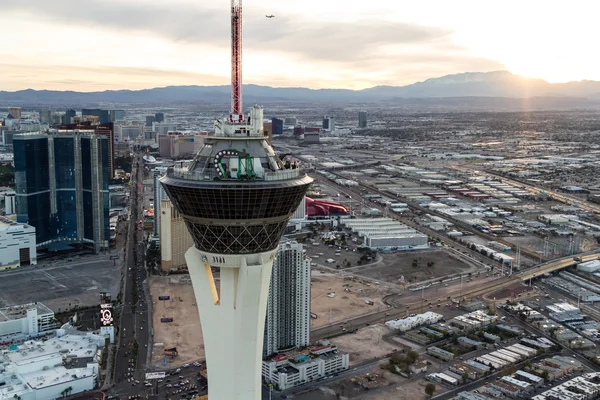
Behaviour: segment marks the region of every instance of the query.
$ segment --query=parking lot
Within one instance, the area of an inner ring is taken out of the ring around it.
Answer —
[[[110,254],[74,257],[71,261],[63,260],[42,265],[22,267],[16,270],[4,271],[0,272],[0,306],[4,306],[34,302],[42,302],[56,312],[63,311],[75,306],[90,306],[99,304],[101,292],[111,292],[114,299],[118,293],[121,275],[120,266],[120,261],[115,262],[110,260]]]

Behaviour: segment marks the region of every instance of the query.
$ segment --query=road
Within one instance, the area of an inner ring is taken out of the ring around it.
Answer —
[[[144,262],[144,250],[142,240],[143,231],[139,230],[137,223],[141,217],[141,204],[143,173],[143,163],[140,156],[135,156],[132,168],[129,227],[127,237],[124,267],[125,279],[123,301],[120,324],[114,380],[117,385],[127,383],[130,368],[134,369],[131,376],[140,381],[144,380],[150,340],[151,320],[148,314],[148,296],[144,282],[147,278]],[[137,343],[137,357],[134,357],[134,347]]]

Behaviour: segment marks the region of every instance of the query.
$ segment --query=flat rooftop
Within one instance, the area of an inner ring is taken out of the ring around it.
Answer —
[[[77,358],[85,358],[94,356],[98,347],[98,338],[93,336],[82,336],[69,335],[58,338],[53,338],[44,342],[40,341],[28,341],[23,344],[18,346],[17,350],[4,352],[0,358],[18,365],[24,365],[54,358],[58,358],[62,359],[63,355],[70,355]]]
[[[61,366],[57,367],[29,373],[21,374],[24,380],[34,389],[40,389],[46,387],[57,385],[59,384],[93,376],[93,372],[92,369],[83,368],[71,369],[67,369]]]
[[[54,312],[42,303],[39,302],[35,303],[30,303],[21,305],[17,305],[4,308],[0,308],[0,322],[25,318],[28,310],[33,309],[37,309],[38,316],[47,314],[51,314]]]

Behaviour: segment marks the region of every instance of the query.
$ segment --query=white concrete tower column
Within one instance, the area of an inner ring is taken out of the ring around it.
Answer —
[[[227,255],[203,252],[192,246],[187,252],[185,256],[195,295],[203,331],[209,385],[208,398],[212,400],[260,400],[263,339],[266,310],[272,266],[277,249],[263,253],[240,255]],[[220,276],[218,288],[213,277],[211,266],[220,268]]]

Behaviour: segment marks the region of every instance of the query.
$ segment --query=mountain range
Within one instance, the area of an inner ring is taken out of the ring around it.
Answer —
[[[538,97],[587,99],[592,102],[600,101],[600,81],[585,81],[552,84],[540,79],[527,78],[504,71],[471,72],[448,75],[403,86],[378,86],[361,90],[331,89],[320,89],[316,90],[298,87],[279,88],[249,84],[243,86],[245,102],[291,101],[296,102],[377,102],[389,100],[476,97],[496,97],[520,99]],[[0,104],[8,105],[49,105],[113,103],[118,104],[165,104],[217,102],[227,102],[230,97],[230,85],[220,86],[175,86],[138,90],[114,90],[98,92],[86,92],[39,90],[30,89],[12,92],[0,91]]]

